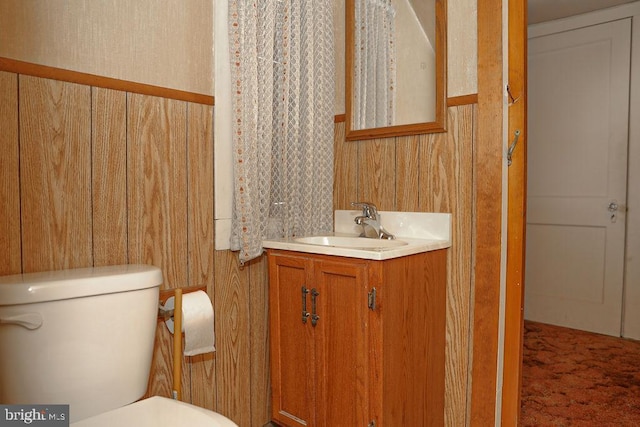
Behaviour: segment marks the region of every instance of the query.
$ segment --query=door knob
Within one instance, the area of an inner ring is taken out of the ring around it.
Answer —
[[[616,200],[614,200],[609,203],[608,207],[608,211],[611,213],[610,218],[610,222],[612,223],[616,223],[617,219],[617,212],[619,208],[619,205],[618,205]]]

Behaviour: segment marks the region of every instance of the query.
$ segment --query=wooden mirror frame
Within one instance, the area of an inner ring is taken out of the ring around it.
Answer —
[[[375,128],[352,130],[353,78],[353,68],[355,44],[354,38],[355,18],[355,0],[345,0],[345,38],[346,42],[345,51],[345,71],[345,102],[346,140],[361,140],[430,133],[445,132],[446,98],[447,42],[446,44],[447,23],[446,0],[435,0],[436,25],[435,38],[435,76],[436,80],[435,101],[435,121],[430,122],[406,124]]]

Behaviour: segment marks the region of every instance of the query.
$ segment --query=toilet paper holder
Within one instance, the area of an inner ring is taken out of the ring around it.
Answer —
[[[174,315],[174,311],[173,307],[171,308],[167,308],[163,305],[160,305],[158,309],[158,318],[161,320],[166,322],[167,320],[172,319]]]
[[[193,286],[191,287],[187,287],[171,289],[164,290],[160,291],[159,299],[158,316],[158,320],[165,322],[169,320],[174,318],[174,311],[175,299],[170,301],[174,302],[167,307],[167,302],[170,298],[175,296],[176,289],[181,289],[183,295],[184,294],[194,292],[201,290],[206,292],[206,286]]]
[[[206,287],[186,287],[184,288],[177,288],[160,291],[158,314],[158,319],[164,321],[167,326],[173,334],[173,384],[172,397],[176,400],[181,400],[182,357],[182,333],[173,333],[174,331],[169,328],[169,321],[176,331],[182,331],[182,320],[181,316],[182,306],[182,297],[183,293],[188,293],[202,290],[206,292]],[[173,298],[174,305],[170,307],[166,307],[168,299]]]

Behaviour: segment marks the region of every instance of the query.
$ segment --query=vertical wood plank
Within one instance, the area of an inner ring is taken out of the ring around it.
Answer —
[[[409,212],[418,211],[420,207],[419,204],[420,189],[419,182],[420,165],[426,162],[420,162],[419,151],[421,135],[415,136],[396,137],[396,198],[396,209],[399,211]]]
[[[92,92],[92,173],[91,182],[92,190],[94,265],[98,266],[105,265],[125,264],[128,260],[127,251],[127,236],[126,163],[126,92],[93,87]]]
[[[13,73],[0,72],[0,130],[0,145],[2,152],[0,159],[0,275],[18,274],[22,271],[21,251],[22,253],[21,243],[19,173],[18,92],[18,75]]]
[[[455,174],[460,172],[457,167],[457,151],[459,142],[457,138],[456,129],[447,133],[426,135],[422,135],[421,156],[423,167],[420,172],[421,199],[420,203],[422,210],[433,212],[451,212],[452,206],[455,206],[456,190],[456,178]],[[451,115],[456,113],[453,109],[448,109],[447,114],[448,123],[451,121]]]
[[[351,209],[350,203],[356,201],[358,197],[357,191],[358,185],[358,178],[357,174],[358,168],[357,158],[358,146],[358,142],[349,142],[345,141],[345,122],[335,123],[334,152],[334,189],[333,193],[334,201],[334,210],[340,210]]]
[[[188,196],[188,273],[190,286],[206,286],[210,299],[214,296],[214,230],[213,133],[213,107],[196,104],[188,104],[188,161],[187,166]],[[188,358],[190,369],[191,403],[211,410],[215,409],[215,358],[213,354],[204,354]]]
[[[448,134],[434,135],[422,148],[428,153],[421,157],[429,166],[425,174],[421,176],[421,184],[425,197],[420,201],[424,203],[422,207],[425,211],[452,212],[452,243],[447,261],[447,336],[445,380],[446,384],[445,419],[447,425],[465,425],[467,401],[467,388],[470,366],[468,351],[470,343],[469,317],[470,313],[472,242],[470,238],[472,232],[473,182],[472,170],[474,106],[449,107],[448,114]]]
[[[164,322],[158,321],[156,329],[156,333],[154,343],[154,350],[150,372],[149,381],[146,393],[143,397],[160,396],[170,397],[172,390],[172,335],[166,329]]]
[[[128,94],[127,119],[127,156],[128,244],[129,262],[151,264],[162,268],[165,288],[183,287],[188,283],[187,266],[187,205],[186,104],[183,102],[135,94]],[[170,396],[172,387],[171,368],[172,336],[161,323],[157,330],[151,383],[148,392],[152,395]],[[183,366],[183,399],[190,401],[189,370]]]
[[[267,257],[264,255],[250,263],[250,290],[249,294],[250,316],[250,331],[251,383],[250,387],[251,393],[251,426],[263,426],[271,419],[271,398],[269,376],[270,369],[269,346],[269,302],[268,270]]]
[[[508,110],[509,119],[508,134],[513,136],[517,129],[520,133],[520,151],[513,155],[512,162],[508,169],[508,195],[507,242],[504,337],[503,374],[501,424],[505,426],[518,425],[520,421],[524,327],[524,289],[526,234],[526,223],[527,125],[527,2],[523,0],[509,0],[508,13],[508,58],[509,64],[508,79],[511,92],[523,94],[520,103],[512,103]],[[624,300],[629,301],[628,293]]]
[[[129,258],[131,262],[141,262],[160,266],[163,270],[166,287],[185,286],[188,280],[186,267],[187,253],[187,182],[186,173],[187,167],[186,144],[186,103],[167,99],[135,94],[128,94],[128,184],[129,228]]]
[[[215,326],[215,330],[217,342],[216,363],[216,411],[228,417],[241,427],[251,427],[251,385],[250,376],[251,364],[249,339],[250,333],[249,294],[249,270],[248,266],[240,268],[237,253],[229,251],[216,251],[215,258],[215,312],[219,314]]]
[[[214,238],[213,209],[214,200],[213,185],[213,108],[209,106],[196,104],[188,104],[188,161],[186,166],[187,170],[188,192],[188,235],[189,285],[212,287],[214,279],[214,251],[212,243]]]
[[[359,201],[370,202],[376,205],[379,210],[395,210],[396,194],[395,196],[396,182],[395,138],[390,138],[386,139],[377,139],[365,141],[358,141],[358,193]]]
[[[502,251],[503,161],[504,131],[503,127],[504,109],[504,66],[503,13],[505,5],[502,0],[487,0],[478,3],[477,11],[478,29],[478,113],[476,135],[477,140],[474,149],[473,168],[476,178],[474,185],[475,208],[473,236],[474,242],[474,262],[472,323],[473,327],[470,417],[471,426],[493,425],[496,421],[496,399],[499,344]]]
[[[19,91],[20,119],[20,171],[23,236],[23,271],[28,272],[91,266],[93,262],[91,222],[91,169],[90,87],[29,76],[20,76]]]

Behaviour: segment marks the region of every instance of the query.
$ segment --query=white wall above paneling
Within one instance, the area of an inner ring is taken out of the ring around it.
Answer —
[[[105,0],[101,1],[83,0],[51,1],[45,0],[1,0],[0,5],[0,56],[48,66],[213,96],[213,2],[209,0],[165,0],[161,2],[150,0]]]
[[[478,42],[477,33],[477,0],[448,0],[447,5],[447,15],[448,19],[447,26],[447,97],[455,97],[478,93],[477,82],[477,46]]]

